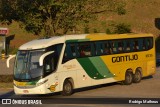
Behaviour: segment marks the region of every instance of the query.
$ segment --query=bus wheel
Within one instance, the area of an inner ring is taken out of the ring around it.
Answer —
[[[122,82],[126,85],[128,85],[132,84],[133,76],[132,72],[126,72],[125,76],[125,80]]]
[[[63,85],[63,91],[60,93],[64,96],[67,96],[72,95],[73,91],[73,87],[71,82],[69,80],[65,80],[64,84]]]
[[[139,83],[140,82],[142,77],[141,72],[140,70],[137,70],[134,75],[133,80],[134,83]]]

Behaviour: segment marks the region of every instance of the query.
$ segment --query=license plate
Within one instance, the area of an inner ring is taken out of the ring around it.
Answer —
[[[29,91],[27,90],[23,90],[24,93],[29,93]]]

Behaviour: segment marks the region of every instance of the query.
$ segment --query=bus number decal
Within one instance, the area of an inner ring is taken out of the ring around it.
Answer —
[[[122,56],[112,57],[112,63],[121,62],[131,61],[138,60],[138,55],[136,54],[132,55],[128,55]]]
[[[153,57],[153,54],[146,54],[146,57]]]

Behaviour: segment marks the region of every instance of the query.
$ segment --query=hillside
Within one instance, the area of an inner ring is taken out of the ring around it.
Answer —
[[[115,13],[107,13],[109,12],[97,14],[98,19],[96,20],[90,20],[89,25],[89,29],[91,33],[95,30],[99,32],[106,32],[106,29],[112,27],[113,24],[122,23],[128,24],[131,25],[132,32],[139,33],[152,33],[156,36],[158,36],[160,34],[160,30],[158,30],[155,26],[155,18],[160,18],[160,0],[126,0],[126,10],[127,10],[125,15],[118,15]],[[38,36],[36,36],[30,33],[28,33],[19,27],[18,23],[15,22],[11,25],[7,26],[1,25],[0,27],[8,27],[10,32],[10,35],[15,35],[14,41],[13,39],[11,42],[11,47],[18,47],[22,44],[33,39],[38,38]],[[84,33],[84,26],[80,25],[78,25],[78,28],[76,33]],[[71,33],[73,32],[68,32]],[[104,1],[105,3],[105,0]]]
[[[160,32],[155,26],[155,18],[160,18],[160,0],[126,0],[126,9],[127,11],[125,15],[118,15],[115,13],[111,13],[109,14],[105,13],[97,15],[99,16],[99,17],[97,21],[95,20],[91,22],[92,29],[93,28],[95,28],[101,31],[102,32],[104,32],[106,28],[111,26],[114,23],[125,23],[131,25],[132,32],[139,33],[152,33],[157,36]]]

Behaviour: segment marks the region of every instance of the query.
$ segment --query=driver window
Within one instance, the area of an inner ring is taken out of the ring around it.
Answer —
[[[54,58],[54,54],[50,54],[52,55],[48,55],[44,60],[44,71],[45,75],[47,75],[53,72],[54,70],[55,72],[55,67]]]
[[[46,64],[45,69],[46,72],[50,72],[51,69],[50,64]]]

